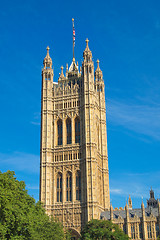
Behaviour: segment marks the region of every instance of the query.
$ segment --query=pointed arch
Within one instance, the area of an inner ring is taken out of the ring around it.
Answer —
[[[58,145],[62,145],[63,134],[61,133],[63,132],[62,121],[60,118],[57,122],[57,131],[58,135],[57,133],[58,137]]]
[[[72,201],[72,176],[71,172],[67,172],[66,177],[66,201]]]
[[[76,173],[76,200],[82,201],[81,200],[81,173],[82,172],[78,171]]]
[[[62,202],[62,173],[59,172],[57,175],[57,202]]]
[[[79,117],[76,117],[75,120],[75,143],[80,143],[80,121]]]
[[[68,118],[66,120],[66,130],[67,140],[67,144],[71,144],[72,142],[72,133],[71,120],[72,119]]]

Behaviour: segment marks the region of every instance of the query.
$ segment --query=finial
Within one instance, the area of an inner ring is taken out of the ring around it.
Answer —
[[[100,62],[98,58],[97,60],[97,68],[99,68],[99,62]]]
[[[61,75],[63,75],[63,71],[64,67],[62,65],[61,67]]]
[[[48,45],[46,49],[47,51],[47,55],[49,55],[49,51],[50,49]]]
[[[72,18],[72,21],[74,21],[74,18]]]
[[[89,42],[88,38],[84,41],[86,41],[86,47],[88,47],[88,42]]]
[[[68,64],[66,64],[66,72],[68,72]]]

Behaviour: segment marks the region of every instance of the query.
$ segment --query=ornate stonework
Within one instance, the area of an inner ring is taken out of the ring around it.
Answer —
[[[43,203],[48,215],[52,215],[62,221],[64,227],[71,228],[75,231],[80,231],[86,222],[93,218],[100,219],[100,213],[110,208],[109,189],[108,157],[107,152],[106,117],[104,84],[102,72],[99,66],[99,61],[97,61],[97,68],[94,73],[94,64],[92,60],[92,54],[88,45],[88,40],[86,40],[86,48],[83,54],[83,61],[80,73],[74,57],[70,68],[66,67],[66,74],[63,73],[63,67],[61,67],[61,73],[57,83],[53,82],[53,75],[52,60],[49,54],[49,47],[47,47],[47,54],[44,60],[44,67],[42,70],[42,87],[41,110],[41,154],[40,177],[40,199]]]
[[[101,215],[101,219],[111,220],[111,221],[119,226],[131,239],[142,240],[156,240],[160,233],[160,205],[159,201],[154,198],[154,193],[152,189],[151,188],[150,194],[150,198],[147,202],[147,206],[145,209],[143,201],[140,209],[132,209],[132,201],[130,197],[129,196],[128,205],[126,204],[125,208],[115,209],[111,206],[109,211],[102,212]]]

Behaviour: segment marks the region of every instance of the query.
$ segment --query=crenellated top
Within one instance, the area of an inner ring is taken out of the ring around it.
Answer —
[[[54,83],[53,86],[53,95],[56,96],[61,96],[71,94],[78,94],[80,91],[81,79],[79,78],[80,79],[68,80],[67,82],[67,78],[65,81],[62,81],[57,84]]]
[[[52,67],[52,60],[49,54],[49,49],[50,49],[48,45],[46,49],[47,50],[47,54],[43,61],[44,69],[51,69]]]

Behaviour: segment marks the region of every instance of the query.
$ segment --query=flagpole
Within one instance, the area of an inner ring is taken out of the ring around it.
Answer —
[[[74,22],[74,18],[72,18],[72,22],[73,34],[73,60],[75,60],[74,48],[75,42],[75,35]]]

